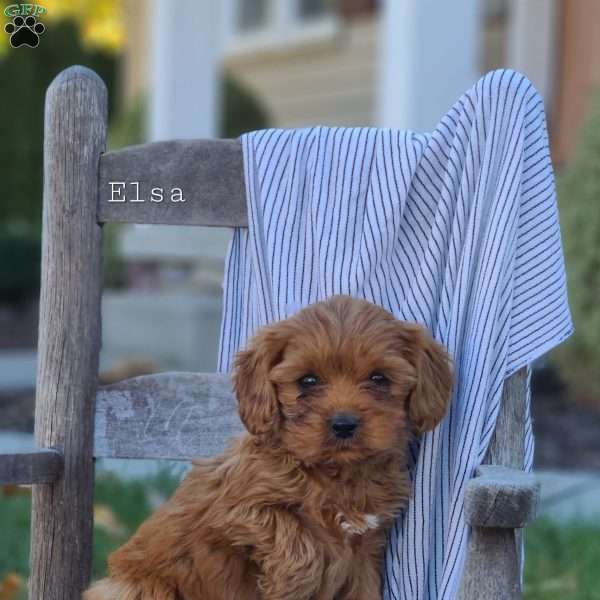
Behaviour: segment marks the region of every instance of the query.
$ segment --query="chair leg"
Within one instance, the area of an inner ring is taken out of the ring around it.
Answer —
[[[30,595],[31,600],[73,600],[80,597],[89,580],[91,569],[94,470],[93,459],[93,426],[100,343],[100,307],[102,283],[102,228],[97,224],[98,170],[99,158],[105,147],[107,96],[104,84],[94,72],[82,67],[71,67],[58,75],[47,91],[45,110],[43,239],[35,429],[36,444],[41,448],[55,448],[64,455],[64,474],[57,482],[34,485],[33,496]]]
[[[458,598],[462,600],[479,600],[483,599],[506,600],[519,600],[521,596],[521,583],[519,557],[515,535],[516,529],[486,528],[474,527],[470,535],[467,563]]]
[[[517,600],[521,598],[521,552],[520,543],[522,535],[518,529],[474,526],[471,530],[465,566],[458,596],[460,600],[478,600],[488,598],[496,600]],[[525,367],[516,372],[504,382],[501,403],[495,430],[484,463],[522,470],[524,464],[527,411],[526,401],[529,369]]]

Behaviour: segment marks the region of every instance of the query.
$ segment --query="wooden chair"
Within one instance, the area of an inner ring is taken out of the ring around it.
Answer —
[[[101,339],[102,225],[110,222],[151,223],[212,226],[247,226],[241,145],[235,140],[168,141],[142,145],[105,153],[107,98],[105,86],[95,73],[78,65],[61,72],[48,88],[45,108],[43,242],[35,428],[36,451],[29,453],[0,455],[0,483],[33,484],[30,596],[33,600],[72,600],[79,598],[90,579],[93,519],[94,465],[95,457],[181,459],[214,454],[223,448],[228,437],[242,431],[228,376],[219,374],[169,373],[139,377],[98,389],[98,368]],[[531,476],[523,473],[526,373],[524,369],[505,382],[501,412],[485,465],[468,484],[465,500],[466,518],[472,527],[469,552],[460,594],[461,599],[520,598],[519,530],[535,517],[539,488]],[[111,182],[139,182],[139,202],[111,202]],[[149,202],[151,187],[183,188],[185,203]]]

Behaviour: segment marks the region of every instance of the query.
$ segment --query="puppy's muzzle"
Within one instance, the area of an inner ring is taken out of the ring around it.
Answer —
[[[341,439],[347,439],[352,437],[359,426],[360,422],[359,418],[349,413],[337,413],[329,419],[329,424],[332,431],[336,438]]]

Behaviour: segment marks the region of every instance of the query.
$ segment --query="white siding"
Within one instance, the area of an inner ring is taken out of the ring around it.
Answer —
[[[273,126],[284,127],[298,127],[318,124],[348,126],[373,125],[375,116],[376,52],[378,24],[377,19],[370,18],[342,24],[335,34],[326,39],[293,48],[288,47],[227,58],[226,65],[229,71],[259,98],[269,112]]]

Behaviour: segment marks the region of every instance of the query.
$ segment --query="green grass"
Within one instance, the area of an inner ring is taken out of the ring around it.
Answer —
[[[540,520],[526,530],[525,600],[591,600],[600,599],[600,525],[594,527],[574,524],[566,527],[559,527],[547,521]],[[108,513],[109,519],[98,517],[95,528],[93,577],[104,576],[107,556],[110,552],[127,540],[152,509],[152,502],[170,495],[177,483],[179,477],[166,471],[144,481],[124,481],[105,473],[97,478],[95,503],[105,518]],[[28,569],[30,497],[24,495],[8,496],[0,494],[0,582],[10,573],[16,573],[26,580]],[[25,598],[25,593],[17,599]]]
[[[128,539],[142,522],[152,511],[152,500],[157,501],[170,495],[180,479],[165,469],[152,477],[144,480],[124,481],[110,474],[102,474],[96,478],[95,507],[111,517],[109,525],[102,524],[103,518],[96,519],[94,530],[93,561],[93,578],[102,577],[106,571],[106,560],[109,554]],[[25,582],[28,572],[28,566],[30,535],[30,520],[31,498],[26,495],[5,495],[0,492],[0,584],[9,573],[17,573]],[[25,600],[26,595],[24,590],[15,600]]]
[[[539,520],[526,530],[525,600],[600,600],[600,524],[595,526],[572,524],[565,527],[559,527],[545,520]]]
[[[126,541],[130,537],[145,518],[151,513],[152,509],[150,498],[154,495],[158,498],[166,499],[176,487],[178,480],[165,472],[148,480],[124,481],[112,475],[104,475],[97,478],[96,486],[95,507],[107,507],[114,516],[115,521],[121,531],[117,532],[98,524],[98,518],[94,529],[93,568],[93,579],[104,576],[106,571],[106,559],[111,552]]]

